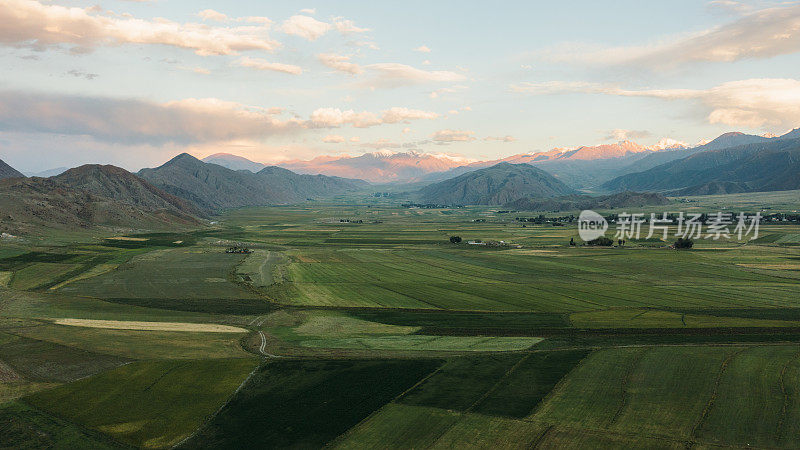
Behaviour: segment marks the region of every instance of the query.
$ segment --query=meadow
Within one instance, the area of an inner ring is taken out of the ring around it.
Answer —
[[[128,234],[88,232],[0,242],[0,447],[105,447],[185,448],[257,445],[280,447],[413,448],[623,447],[673,448],[723,446],[769,448],[797,448],[800,401],[800,226],[792,223],[764,223],[757,240],[699,240],[691,251],[668,248],[673,240],[643,239],[608,248],[568,245],[578,237],[576,225],[521,222],[540,215],[481,207],[442,209],[407,208],[392,199],[361,196],[297,205],[229,210],[213,226],[180,233]],[[796,212],[800,202],[792,193],[676,198],[667,210],[709,211],[724,205],[749,211],[760,204],[771,211]],[[251,248],[250,254],[225,254],[232,244]],[[470,245],[472,239],[509,245]],[[450,243],[450,236],[461,236],[462,244]]]

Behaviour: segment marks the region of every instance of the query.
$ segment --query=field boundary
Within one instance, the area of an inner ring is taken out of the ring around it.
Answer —
[[[410,392],[432,377],[442,369],[446,362],[447,361],[443,361],[437,368],[427,375],[419,380],[413,385],[379,408],[372,412],[359,422],[329,442],[324,445],[324,448],[331,448],[349,436],[357,428],[362,424],[367,422],[385,408],[388,404],[397,404],[397,401]]]
[[[800,351],[798,351],[789,358],[783,366],[779,378],[779,384],[783,397],[783,401],[780,418],[776,427],[775,436],[776,442],[779,441],[783,432],[783,426],[785,422],[790,400],[790,393],[786,390],[785,379],[785,375],[790,364],[800,356]]]
[[[698,432],[706,420],[714,406],[718,392],[719,386],[724,375],[731,361],[737,356],[747,350],[753,348],[759,347],[757,346],[742,348],[729,354],[722,363],[715,379],[711,395],[705,406],[701,415],[691,431],[689,438],[692,446],[696,443],[695,441]]]
[[[207,417],[204,420],[193,432],[171,447],[172,449],[178,448],[190,439],[196,436],[198,432],[207,426],[232,400],[243,388],[247,383],[264,364],[262,359],[248,375],[237,388],[219,408]]]

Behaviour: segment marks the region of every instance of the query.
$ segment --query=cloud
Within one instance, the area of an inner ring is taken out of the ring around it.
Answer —
[[[403,64],[397,63],[378,63],[364,66],[374,74],[373,78],[365,82],[364,86],[373,88],[378,87],[397,87],[407,85],[421,84],[435,82],[450,82],[466,80],[466,76],[450,71],[428,71]]]
[[[352,20],[345,19],[342,17],[334,17],[333,20],[333,24],[337,31],[344,35],[356,33],[362,33],[370,31],[370,29],[366,28],[357,27]]]
[[[510,90],[517,93],[524,93],[536,95],[546,95],[576,93],[603,94],[636,97],[652,97],[668,99],[683,99],[696,98],[701,91],[690,89],[634,90],[626,90],[614,85],[591,82],[573,81],[550,81],[546,82],[524,82],[511,85]]]
[[[392,107],[378,113],[366,111],[343,111],[337,108],[320,108],[312,112],[308,119],[287,114],[282,108],[264,108],[211,98],[191,98],[163,103],[136,99],[78,96],[12,91],[0,91],[0,132],[10,132],[39,134],[43,133],[78,136],[82,135],[113,144],[146,144],[150,145],[208,143],[245,139],[264,139],[274,136],[295,135],[309,129],[336,128],[348,125],[358,128],[405,123],[417,120],[433,120],[440,116],[436,113],[402,107]]]
[[[368,148],[376,150],[388,149],[401,148],[402,145],[382,138],[374,142],[368,142],[359,144],[360,147]]]
[[[372,41],[361,40],[357,41],[352,41],[348,43],[348,45],[365,48],[372,50],[380,50],[380,47],[374,42]]]
[[[350,138],[349,141],[355,143],[360,142],[360,137],[356,136],[354,136]]]
[[[411,130],[411,128],[410,127],[406,127],[402,129],[402,133],[405,134],[409,133]]]
[[[216,11],[212,9],[207,9],[200,11],[197,15],[204,20],[210,20],[224,23],[229,21],[230,19],[226,14]]]
[[[312,15],[316,13],[316,9],[314,8],[304,8],[299,11],[300,13]]]
[[[132,99],[121,99],[30,93],[0,92],[0,130],[20,132],[49,133],[72,135],[89,135],[99,140],[117,143],[151,143],[156,144],[170,142],[185,143],[224,140],[242,137],[263,137],[298,129],[304,125],[297,119],[282,120],[276,116],[277,110],[250,107],[236,103],[213,99],[190,99],[161,103]]]
[[[363,69],[358,64],[350,62],[351,57],[329,53],[327,54],[318,54],[317,57],[322,64],[337,71],[348,73],[354,75],[362,73]]]
[[[749,5],[745,3],[739,1],[729,0],[713,0],[707,3],[707,8],[714,10],[720,10],[726,12],[741,13],[745,12],[749,12],[753,10],[753,5]]]
[[[382,122],[391,124],[400,122],[407,123],[412,120],[433,120],[440,116],[436,113],[402,107],[393,107],[383,112],[382,117]]]
[[[459,85],[455,85],[457,86],[439,88],[433,91],[429,94],[429,98],[433,99],[438,98],[444,94],[456,93],[463,90],[467,89],[467,86]]]
[[[281,45],[267,35],[268,24],[226,27],[215,27],[199,23],[186,23],[182,24],[161,18],[150,20],[138,19],[128,15],[107,15],[95,8],[81,8],[39,3],[34,0],[3,0],[0,6],[0,44],[43,48],[60,45],[70,45],[73,52],[84,53],[98,46],[130,44],[158,44],[194,50],[198,55],[226,55],[248,50],[260,50],[273,51]]]
[[[260,58],[242,57],[237,62],[238,66],[253,68],[259,70],[281,72],[296,75],[300,75],[303,71],[301,67],[294,65],[270,62]]]
[[[328,135],[324,137],[323,137],[322,141],[325,143],[343,143],[345,142],[345,138],[343,136],[339,135]]]
[[[190,69],[196,73],[205,75],[209,75],[211,72],[210,70],[202,67],[194,67]]]
[[[507,135],[505,136],[488,136],[483,139],[485,141],[492,141],[509,142],[513,142],[517,140],[513,136]]]
[[[284,21],[281,30],[286,34],[298,36],[310,41],[314,41],[326,33],[331,29],[331,25],[327,23],[319,21],[311,17],[302,15],[295,15]]]
[[[431,51],[431,49],[425,45],[422,45],[414,49],[414,51],[425,53],[430,53]]]
[[[794,3],[790,5],[763,9],[746,14],[729,23],[686,36],[682,36],[651,45],[601,48],[572,43],[562,44],[544,52],[542,56],[552,61],[606,65],[619,65],[644,66],[652,68],[667,68],[694,62],[730,62],[745,59],[762,59],[800,51],[800,4]]]
[[[795,127],[800,121],[800,80],[763,78],[727,82],[708,89],[665,89],[631,90],[609,85],[583,82],[565,82],[523,83],[510,86],[513,92],[541,95],[577,92],[632,97],[647,97],[665,100],[686,100],[695,102],[707,115],[708,123],[751,128],[768,127]]]
[[[401,107],[393,107],[384,111],[380,115],[370,112],[364,111],[359,113],[352,110],[343,111],[337,108],[319,108],[312,113],[310,119],[310,126],[315,127],[338,127],[347,124],[351,125],[357,128],[364,128],[384,124],[405,123],[414,120],[430,120],[440,117],[437,113],[429,112]]]
[[[84,78],[88,80],[92,80],[100,75],[93,73],[89,73],[82,71],[74,69],[65,72],[69,75],[80,78]]]
[[[458,130],[446,129],[436,131],[436,132],[431,135],[432,140],[436,142],[466,142],[475,140],[474,133],[473,131]]]
[[[608,132],[604,140],[626,141],[629,140],[645,138],[651,136],[650,132],[646,130],[633,130],[619,129],[615,129]]]

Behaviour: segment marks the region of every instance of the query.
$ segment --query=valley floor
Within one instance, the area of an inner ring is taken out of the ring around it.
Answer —
[[[675,448],[698,447],[797,448],[800,440],[800,225],[765,224],[757,241],[700,241],[689,251],[677,251],[655,238],[610,248],[570,247],[576,226],[526,225],[514,219],[524,213],[502,213],[488,208],[408,209],[379,198],[354,205],[350,202],[232,210],[221,217],[219,226],[195,231],[95,238],[0,241],[0,448],[380,447],[385,448]],[[510,247],[468,245],[469,240],[510,242]],[[707,197],[690,208],[714,208],[721,198]],[[232,244],[250,247],[250,254],[225,254]],[[784,198],[774,208],[798,209]],[[463,244],[450,244],[449,236],[461,236]],[[730,202],[755,201],[739,195]]]

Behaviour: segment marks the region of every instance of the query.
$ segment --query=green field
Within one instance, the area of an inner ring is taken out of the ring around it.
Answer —
[[[358,361],[278,361],[262,366],[243,389],[234,396],[218,415],[192,439],[185,444],[189,448],[231,448],[243,446],[310,447],[322,446],[362,420],[375,410],[409,388],[440,364],[438,360]]]
[[[137,256],[113,271],[84,280],[76,281],[58,290],[65,293],[74,293],[101,298],[150,298],[173,299],[234,298],[251,298],[247,291],[228,281],[229,271],[244,258],[240,255],[230,255],[215,249],[189,247],[184,248],[156,250]]]
[[[107,434],[123,443],[148,448],[161,448],[175,445],[188,436],[233,393],[257,364],[251,359],[232,360],[166,361],[133,363],[93,377],[74,382],[52,390],[25,397],[23,401],[42,411],[65,418],[86,428]]]
[[[53,234],[22,243],[0,241],[0,448],[212,447],[479,448],[659,448],[714,447],[796,448],[800,442],[800,226],[792,223],[765,223],[757,241],[699,241],[693,250],[675,251],[658,239],[633,241],[620,248],[569,247],[577,227],[517,222],[533,215],[487,207],[408,209],[389,198],[355,197],[297,205],[233,210],[215,218],[214,226],[180,233],[133,234],[119,233]],[[667,205],[670,210],[703,211],[723,205],[747,209],[766,202],[773,211],[796,211],[800,204],[791,194],[712,196]],[[512,243],[504,247],[450,244],[452,236]],[[239,333],[183,331],[199,324],[237,326]],[[176,331],[123,328],[132,322],[172,323]],[[88,322],[62,319],[118,320],[118,328],[91,328]],[[224,253],[228,245],[246,245],[254,251],[246,255]]]

